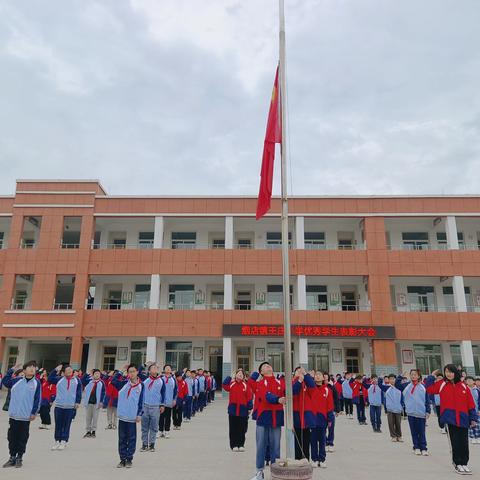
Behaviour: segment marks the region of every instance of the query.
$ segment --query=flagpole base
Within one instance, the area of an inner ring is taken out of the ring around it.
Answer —
[[[300,460],[280,459],[270,466],[271,480],[311,480],[313,477],[313,468],[306,459]]]

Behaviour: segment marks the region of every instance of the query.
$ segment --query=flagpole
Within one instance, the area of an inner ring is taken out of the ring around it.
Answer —
[[[281,117],[282,138],[281,145],[281,191],[282,213],[281,219],[282,229],[282,257],[283,297],[284,331],[285,371],[286,398],[285,413],[285,426],[286,460],[294,459],[293,406],[292,375],[291,338],[290,305],[289,257],[289,236],[288,213],[287,184],[287,137],[286,104],[286,77],[285,58],[286,54],[285,29],[284,0],[279,0],[279,71],[280,93]]]

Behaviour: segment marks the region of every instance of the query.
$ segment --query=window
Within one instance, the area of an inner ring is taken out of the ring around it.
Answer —
[[[121,309],[122,291],[122,286],[120,285],[111,286],[105,285],[104,290],[106,292],[106,296],[102,303],[102,309],[108,309],[117,310]]]
[[[267,285],[267,309],[283,309],[283,285]],[[293,287],[294,286],[290,285],[290,307],[293,303]]]
[[[7,369],[11,368],[17,364],[18,350],[18,346],[10,346],[8,350],[7,361]]]
[[[149,249],[153,248],[154,240],[154,232],[139,232],[138,241],[138,247],[141,249]]]
[[[194,285],[169,285],[169,309],[189,310],[193,309],[194,303]]]
[[[304,237],[305,249],[321,249],[325,248],[325,232],[305,232]]]
[[[349,372],[355,373],[359,373],[360,371],[359,349],[357,348],[346,348],[345,350],[345,354],[346,370]]]
[[[215,249],[224,249],[225,247],[225,239],[213,239],[211,245],[212,248]]]
[[[271,365],[275,373],[284,372],[285,367],[284,358],[284,347],[283,343],[279,342],[267,342],[267,360]],[[292,343],[292,367],[293,365],[294,350]]]
[[[435,311],[436,307],[436,300],[433,286],[407,286],[407,292],[411,311],[418,311],[422,312]]]
[[[477,345],[473,345],[473,349],[474,365],[476,375],[479,375],[480,373],[480,347]]]
[[[452,364],[459,366],[463,368],[463,364],[460,345],[450,345],[450,351],[452,359]]]
[[[112,247],[115,249],[125,249],[126,247],[126,238],[114,238],[112,243]]]
[[[148,284],[139,284],[135,286],[135,296],[133,309],[145,309],[149,308],[150,302],[150,292],[151,286]]]
[[[222,291],[212,291],[211,296],[211,308],[217,310],[222,310],[224,307],[224,292]]]
[[[15,283],[14,294],[12,300],[12,309],[17,310],[24,310],[30,308],[31,293],[33,288],[34,275],[16,275],[15,279]]]
[[[138,367],[145,364],[146,358],[147,342],[139,341],[131,342],[131,353],[130,362]]]
[[[446,232],[437,232],[436,235],[437,239],[437,243],[440,249],[446,249],[448,248],[447,237]],[[464,245],[464,239],[463,232],[457,232],[458,244],[461,249]]]
[[[115,370],[115,364],[116,360],[117,348],[116,346],[105,346],[103,352],[103,370],[109,372],[107,371],[111,371]]]
[[[196,232],[172,232],[172,236],[171,245],[172,249],[194,249],[196,246]]]
[[[329,343],[308,343],[308,370],[312,370],[326,372],[330,372],[329,363]]]
[[[190,368],[192,347],[192,342],[166,342],[166,350],[165,363],[171,365],[173,370],[182,370],[185,368]]]
[[[249,372],[250,370],[250,362],[251,356],[250,351],[251,351],[249,346],[237,346],[237,369],[243,368],[244,372]]]
[[[339,232],[337,233],[338,245],[338,249],[343,250],[352,250],[354,247],[354,232]]]
[[[35,248],[38,242],[39,238],[42,220],[42,217],[35,217],[32,216],[28,217],[24,217],[23,229],[22,233],[21,242],[21,248]]]
[[[307,310],[318,310],[323,311],[328,310],[328,303],[327,286],[317,285],[307,285],[306,290],[307,306]]]
[[[341,301],[342,311],[358,311],[357,293],[355,287],[340,287],[341,291]]]
[[[4,246],[4,232],[2,231],[0,231],[0,248],[1,250]]]
[[[441,349],[440,345],[425,345],[419,344],[417,345],[413,345],[416,362],[416,368],[420,369],[422,375],[428,374],[437,369],[441,369],[442,367]]]
[[[236,295],[235,305],[235,309],[240,310],[251,310],[251,292],[247,291],[238,291]]]
[[[69,249],[75,249],[79,248],[80,242],[82,217],[64,217],[63,231],[61,247]]]
[[[281,232],[267,232],[266,236],[267,242],[266,244],[267,248],[276,249],[280,249],[282,244],[282,237]],[[289,241],[289,248],[291,245],[291,233],[290,231],[288,235]]]
[[[445,307],[446,311],[456,311],[454,298],[453,287],[449,286],[444,286],[442,289]],[[466,304],[468,308],[472,306],[471,303],[470,287],[464,287]]]
[[[251,249],[252,247],[252,240],[250,239],[245,238],[243,239],[238,239],[237,247],[240,249]]]
[[[417,250],[428,249],[429,243],[428,232],[402,232],[402,236],[403,248],[408,249]]]
[[[75,276],[63,275],[58,275],[56,278],[56,288],[54,306],[54,310],[68,310],[72,309],[75,281]]]

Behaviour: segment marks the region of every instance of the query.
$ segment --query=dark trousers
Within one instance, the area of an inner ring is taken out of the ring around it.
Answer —
[[[341,398],[338,398],[338,406],[337,411],[340,412],[344,410],[344,401],[343,397],[339,397]]]
[[[305,458],[310,461],[310,448],[311,434],[309,428],[303,428],[305,429],[295,427],[295,459],[298,460]]]
[[[160,415],[159,424],[159,431],[162,432],[169,432],[170,430],[171,425],[172,409],[171,407],[165,407],[164,412]]]
[[[26,446],[29,438],[29,433],[30,421],[22,421],[9,418],[9,427],[7,437],[8,440],[10,457],[22,457],[26,450]]]
[[[345,413],[348,415],[352,415],[353,413],[353,404],[352,399],[348,399],[346,398],[344,399]]]
[[[55,423],[55,433],[54,435],[55,441],[63,441],[68,442],[70,433],[71,424],[75,415],[75,409],[73,408],[64,409],[64,408],[55,407],[54,411]]]
[[[173,417],[173,425],[176,427],[181,427],[183,416],[183,408],[182,404],[181,406],[176,405],[173,409],[172,415]]]
[[[333,417],[333,419],[329,427],[327,427],[327,434],[326,441],[326,445],[329,446],[333,447],[334,445],[335,422],[335,417]]]
[[[311,457],[313,461],[318,462],[318,461],[323,462],[326,460],[326,426],[321,427],[316,427],[311,429]]]
[[[192,398],[192,416],[196,416],[195,415],[198,410],[198,396],[196,396]]]
[[[39,412],[41,420],[42,425],[51,425],[51,417],[50,413],[51,409],[50,403],[46,405],[42,405]]]
[[[388,424],[391,438],[398,438],[402,437],[401,424],[402,419],[401,418],[401,413],[397,413],[389,412],[387,414]]]
[[[118,447],[119,455],[121,460],[128,460],[132,462],[136,447],[137,435],[137,426],[135,422],[126,422],[119,419],[118,426],[118,432],[119,438]]]
[[[244,447],[245,443],[245,439],[248,423],[248,417],[243,417],[239,416],[229,415],[229,436],[230,448],[232,449],[236,447]]]
[[[441,422],[440,415],[440,406],[435,406],[435,410],[437,417],[438,424],[440,429],[442,429],[446,426]]]
[[[356,407],[357,419],[359,423],[363,423],[366,421],[365,410],[365,403],[364,399],[361,395],[358,399],[358,403],[356,403]]]
[[[408,420],[411,432],[412,439],[413,445],[413,449],[418,449],[422,451],[427,451],[426,431],[425,433],[426,423],[426,418],[419,418],[411,416],[408,416]]]
[[[448,435],[450,440],[452,451],[452,460],[454,465],[468,465],[469,459],[468,429],[454,425],[447,424],[448,431]]]
[[[381,411],[382,407],[378,406],[370,405],[370,420],[372,427],[374,431],[380,430],[381,426]]]
[[[199,393],[198,402],[198,409],[201,413],[202,412],[206,405],[206,394],[205,392],[201,392]]]
[[[183,406],[183,414],[184,418],[189,419],[191,419],[192,413],[192,396],[187,396],[185,399]]]

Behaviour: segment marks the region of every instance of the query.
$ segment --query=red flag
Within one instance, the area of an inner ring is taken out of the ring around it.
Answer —
[[[278,85],[278,67],[277,67],[269,111],[264,146],[261,170],[261,178],[257,204],[256,219],[258,220],[266,214],[270,210],[272,193],[275,150],[275,144],[282,142],[281,113],[280,93]]]

